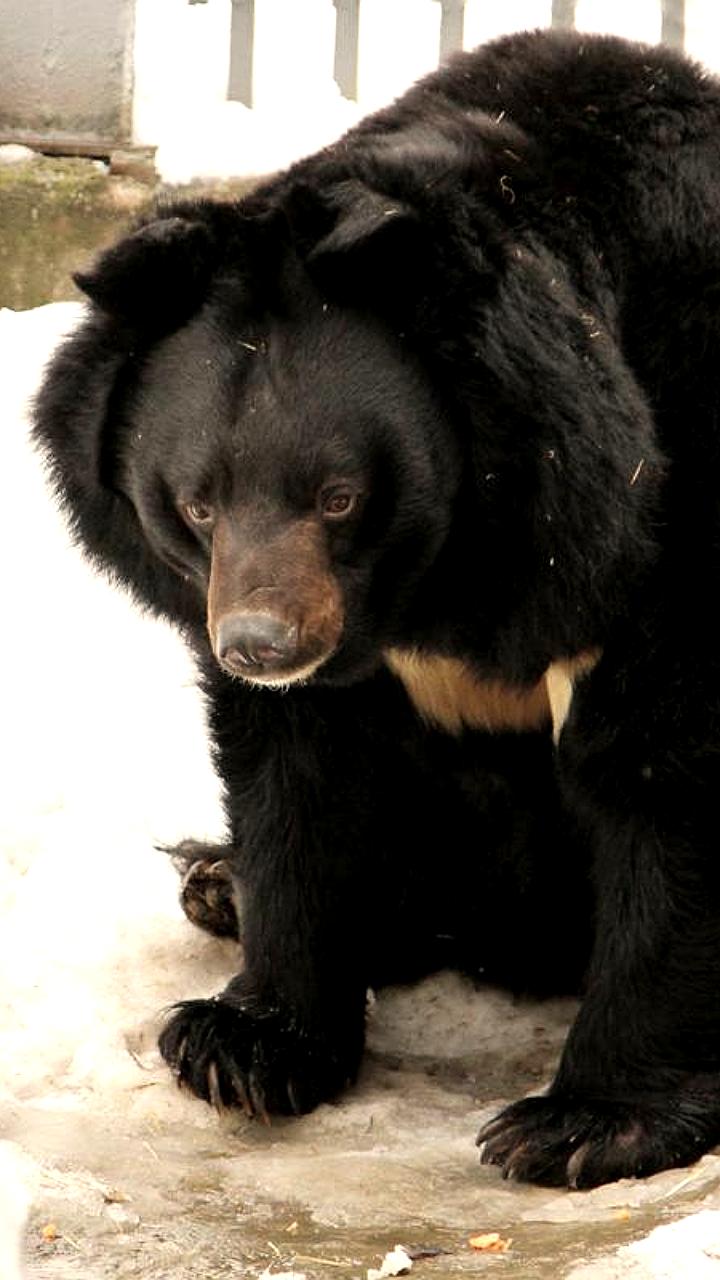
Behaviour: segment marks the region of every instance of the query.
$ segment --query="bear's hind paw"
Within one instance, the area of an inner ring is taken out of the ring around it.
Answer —
[[[228,862],[223,859],[200,859],[190,865],[182,880],[180,892],[180,902],[186,916],[192,923],[215,936],[239,939],[239,926],[235,884]]]

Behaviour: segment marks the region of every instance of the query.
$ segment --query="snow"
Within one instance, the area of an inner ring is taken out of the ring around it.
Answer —
[[[5,422],[0,463],[13,498],[0,507],[0,539],[15,552],[2,558],[2,595],[8,606],[0,671],[0,697],[4,710],[0,766],[4,795],[0,834],[6,857],[0,889],[5,926],[0,947],[0,975],[13,979],[25,1012],[12,1053],[2,1057],[21,1064],[26,1085],[36,1062],[36,1045],[54,1028],[54,1072],[76,1078],[90,1068],[74,1048],[90,1027],[116,1025],[116,977],[106,955],[129,927],[153,930],[159,918],[170,928],[181,918],[179,908],[166,909],[175,878],[165,855],[147,847],[148,841],[173,843],[189,833],[221,836],[218,785],[208,760],[201,703],[186,650],[174,631],[129,608],[125,597],[91,570],[70,543],[61,515],[50,500],[40,465],[27,444],[27,403],[51,342],[77,321],[81,306],[60,304],[17,315],[0,311],[0,336],[11,384],[5,388]],[[93,988],[80,986],[70,1008],[63,994],[70,969],[75,977],[86,970],[91,959],[100,982]],[[32,951],[20,975],[17,970],[17,954],[32,939]],[[141,998],[135,981],[128,995]]]
[[[172,983],[169,955],[182,943],[187,928],[176,900],[176,878],[167,858],[153,844],[175,842],[190,833],[211,839],[222,837],[219,787],[208,758],[202,706],[188,655],[175,632],[130,607],[126,598],[90,569],[70,543],[64,522],[50,497],[39,461],[28,445],[28,404],[52,344],[78,321],[82,306],[67,302],[24,313],[0,312],[0,343],[4,355],[3,430],[0,434],[0,471],[5,481],[5,500],[0,506],[0,539],[6,551],[0,564],[5,611],[0,668],[2,810],[0,814],[0,992],[0,1099],[30,1099],[48,1109],[75,1105],[77,1090],[121,1089],[138,1071],[125,1042],[127,1028],[184,993]],[[164,993],[153,970],[153,996],[148,993],[148,955],[154,952],[168,979]],[[0,1163],[0,1187],[11,1178],[12,1151]]]
[[[620,1249],[612,1256],[607,1256],[600,1261],[573,1269],[566,1280],[681,1280],[717,1280],[720,1275],[720,1211],[706,1209],[677,1222],[657,1227],[644,1239]]]

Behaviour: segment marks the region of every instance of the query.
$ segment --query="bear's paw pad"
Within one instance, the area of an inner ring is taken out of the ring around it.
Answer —
[[[184,913],[193,924],[216,936],[239,939],[239,928],[234,885],[228,862],[223,859],[202,858],[192,863],[186,872],[181,883],[180,900]]]

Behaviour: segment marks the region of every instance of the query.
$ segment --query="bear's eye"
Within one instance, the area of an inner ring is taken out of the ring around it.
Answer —
[[[191,525],[203,527],[207,527],[213,523],[214,519],[214,509],[208,504],[199,500],[194,500],[189,502],[181,503],[181,510],[185,518]]]
[[[322,517],[331,520],[338,520],[347,516],[354,510],[358,495],[353,489],[343,486],[333,486],[322,490],[320,494],[320,506]]]

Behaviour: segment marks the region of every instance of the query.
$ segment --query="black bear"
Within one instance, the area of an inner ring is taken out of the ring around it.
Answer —
[[[201,201],[169,205],[110,250],[78,281],[92,301],[84,325],[57,353],[37,402],[36,430],[81,543],[146,603],[184,628],[202,670],[218,767],[226,788],[229,842],[221,854],[238,899],[246,968],[215,1000],[181,1003],[166,1024],[160,1047],[182,1082],[211,1103],[254,1111],[304,1112],[354,1079],[362,1051],[366,988],[449,964],[536,991],[583,987],[583,1002],[549,1093],[513,1104],[480,1133],[484,1160],[521,1179],[583,1187],[693,1161],[720,1139],[720,624],[715,595],[720,563],[720,84],[677,54],[609,38],[539,33],[512,36],[458,58],[338,141],[232,203]],[[209,926],[232,931],[232,910],[216,920],[208,890]]]

